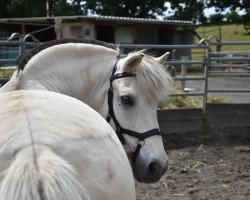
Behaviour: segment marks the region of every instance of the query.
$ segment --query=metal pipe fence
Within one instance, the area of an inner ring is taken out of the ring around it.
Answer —
[[[0,40],[0,69],[5,69],[11,66],[12,64],[17,65],[18,61],[23,58],[26,53],[33,48],[38,45],[41,44],[33,35],[28,34],[24,36],[22,36],[18,33],[14,33],[6,40]]]
[[[180,58],[172,58],[167,60],[165,64],[167,65],[174,66],[175,68],[188,66],[197,65],[202,69],[203,69],[203,75],[197,76],[188,76],[184,77],[180,75],[173,77],[173,78],[175,82],[192,81],[206,81],[207,78],[205,73],[204,72],[204,67],[206,64],[206,59],[203,58],[198,60],[191,59],[187,60],[186,59],[182,59],[182,57],[178,57]],[[121,51],[124,52],[126,48],[139,50],[142,49],[166,49],[174,51],[178,50],[191,50],[195,49],[202,50],[206,50],[208,49],[208,45],[201,44],[193,45],[134,45],[128,44],[130,45],[121,44],[123,45],[119,45],[119,48],[123,50]],[[200,96],[205,97],[206,95],[206,90],[204,89],[200,92],[191,91],[185,92],[185,88],[183,88],[183,92],[179,93],[172,93],[169,95],[173,97],[180,96]]]
[[[17,64],[19,60],[23,58],[26,53],[33,48],[38,45],[41,44],[33,35],[28,34],[24,36],[18,33],[14,33],[6,40],[0,40],[0,70],[12,70],[16,69]],[[0,86],[8,82],[9,78],[5,77],[1,77],[1,73],[0,76]]]
[[[189,88],[183,88],[182,92],[176,93],[172,93],[171,96],[203,96],[203,109],[205,113],[208,96],[208,93],[250,93],[250,89],[244,89],[240,88],[236,89],[227,88],[219,89],[209,89],[208,87],[209,81],[211,77],[233,77],[250,78],[250,42],[242,41],[230,41],[222,42],[215,36],[210,36],[207,40],[203,39],[198,44],[190,45],[162,45],[140,44],[122,44],[116,45],[120,48],[120,52],[123,53],[128,49],[141,50],[141,49],[154,50],[170,50],[174,54],[178,53],[178,51],[182,51],[179,56],[173,55],[172,58],[166,61],[166,65],[170,65],[179,70],[188,70],[196,68],[201,72],[199,76],[190,76],[188,72],[186,76],[177,75],[173,78],[175,82],[180,82],[185,84],[188,81],[198,81],[203,83],[202,91],[196,91]],[[11,66],[16,66],[19,59],[23,57],[27,51],[40,44],[40,43],[33,35],[27,35],[21,38],[20,34],[15,33],[6,41],[0,41],[0,48],[15,47],[19,50],[16,58],[0,58],[0,69],[14,68]],[[248,49],[241,51],[221,51],[221,48],[226,45],[248,47]],[[6,83],[9,78],[0,78],[0,83]],[[197,54],[201,57],[196,58],[194,54]],[[184,50],[187,54],[183,53]],[[215,39],[215,42],[211,41]]]
[[[169,49],[173,50],[180,49],[189,49],[193,50],[196,49],[206,51],[201,53],[202,59],[199,60],[195,59],[184,60],[180,58],[178,59],[171,59],[166,61],[166,65],[174,65],[175,67],[179,67],[185,65],[192,66],[188,68],[192,68],[194,64],[201,69],[202,75],[198,76],[191,76],[183,77],[179,75],[173,78],[175,82],[190,81],[203,81],[203,87],[201,92],[195,92],[191,87],[191,90],[187,90],[183,89],[183,92],[179,93],[173,93],[169,96],[203,96],[203,109],[205,113],[209,93],[250,93],[250,89],[244,89],[240,88],[234,89],[229,88],[217,89],[209,89],[208,86],[210,78],[214,77],[223,78],[233,78],[231,77],[250,78],[250,42],[242,41],[229,41],[223,42],[219,40],[216,36],[210,36],[207,40],[203,40],[196,45],[130,45],[118,45],[124,51],[125,47],[131,49],[131,48],[139,50],[142,49],[154,49],[158,47],[160,49]],[[221,50],[223,46],[229,46],[227,45],[236,46],[244,46],[249,48],[242,51],[226,51],[222,52]],[[215,47],[216,51],[212,51],[213,47]],[[215,42],[211,41],[214,39],[216,40]],[[192,58],[192,54],[190,57]],[[229,71],[225,71],[229,69]],[[240,71],[236,71],[240,69]]]

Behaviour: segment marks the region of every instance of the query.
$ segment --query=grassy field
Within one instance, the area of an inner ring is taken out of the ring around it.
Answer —
[[[218,38],[221,38],[221,41],[246,41],[250,42],[250,34],[244,29],[243,25],[231,24],[226,24],[228,25],[224,25],[218,26],[219,25],[203,26],[197,26],[195,29],[196,31],[200,36],[202,38],[208,39],[209,36],[214,35]],[[223,45],[221,49],[222,53],[224,51],[234,52],[239,51],[244,51],[248,52],[248,55],[250,55],[250,45]],[[199,49],[193,49],[192,52],[192,58],[195,60],[203,60],[203,58],[205,54],[205,50]],[[216,46],[212,44],[211,48],[214,53],[216,50]],[[200,39],[197,37],[195,37],[195,44],[199,43]],[[215,38],[211,41],[214,42],[216,41]],[[195,65],[192,66],[195,67]]]
[[[197,26],[196,31],[201,35],[199,36],[207,38],[210,35],[215,35],[219,37],[219,29],[221,26],[221,36],[222,41],[250,41],[250,34],[247,34],[246,30],[244,29],[243,25],[231,24],[227,25],[223,25],[219,26],[218,25],[204,26]],[[198,39],[197,40],[198,42]]]
[[[197,26],[196,31],[202,38],[206,38],[206,39],[211,35],[216,35],[219,39],[221,34],[221,41],[250,41],[250,34],[244,29],[243,25],[231,24],[228,25],[224,25],[218,26],[219,25],[205,26]],[[250,50],[250,46],[242,46],[244,45],[238,46],[233,46],[229,45],[223,47],[222,51],[233,51]],[[199,41],[198,37],[195,38],[195,43],[198,43]]]

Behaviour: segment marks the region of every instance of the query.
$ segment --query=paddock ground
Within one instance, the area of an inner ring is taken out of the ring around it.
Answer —
[[[136,183],[137,195],[137,200],[245,200],[250,199],[250,144],[249,140],[250,130],[248,127],[245,131],[244,139],[239,135],[234,134],[235,137],[229,136],[230,140],[227,137],[213,137],[215,140],[200,140],[200,145],[190,145],[186,144],[179,148],[173,145],[167,151],[170,161],[169,169],[159,182],[155,184],[148,184]],[[229,132],[237,132],[237,128],[234,130]],[[222,139],[227,138],[227,140]]]
[[[171,163],[167,172],[158,183],[150,185],[138,183],[136,184],[137,192],[137,199],[140,200],[216,200],[245,200],[250,199],[250,146],[219,145],[217,146],[205,146],[201,145],[198,147],[191,147],[175,150],[168,151],[169,158]]]

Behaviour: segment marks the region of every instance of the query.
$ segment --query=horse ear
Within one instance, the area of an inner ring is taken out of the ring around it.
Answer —
[[[166,53],[159,57],[153,59],[155,60],[155,61],[161,64],[165,64],[164,63],[169,56],[170,54],[170,52],[166,52]]]
[[[138,53],[140,54],[134,54],[128,57],[125,62],[124,64],[123,71],[126,72],[131,72],[135,71],[136,67],[141,63],[142,59],[144,56],[144,54],[142,53]]]

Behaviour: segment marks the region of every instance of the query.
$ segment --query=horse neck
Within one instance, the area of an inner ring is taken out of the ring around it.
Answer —
[[[109,78],[112,72],[114,66],[116,62],[117,54],[113,52],[112,54],[106,54],[99,56],[94,56],[85,58],[77,59],[65,56],[57,62],[50,62],[48,57],[45,65],[44,61],[40,60],[41,63],[30,63],[27,67],[20,75],[20,79],[23,79],[24,83],[26,82],[26,86],[18,89],[25,89],[25,87],[31,89],[42,89],[56,92],[70,96],[78,99],[82,101],[87,104],[98,112],[102,112],[103,106],[107,97],[107,92],[109,85]]]
[[[82,79],[81,77],[81,81],[83,80],[82,85],[83,83],[84,87],[77,86],[81,88],[78,93],[80,95],[78,99],[82,100],[84,102],[101,114],[102,116],[106,116],[107,115],[107,111],[104,112],[106,113],[102,113],[103,106],[107,104],[107,97],[108,91],[110,84],[110,79],[109,79],[112,73],[113,68],[116,62],[116,59],[112,59],[114,60],[108,65],[103,65],[102,62],[98,63],[95,63],[94,65],[85,75],[86,78]]]

